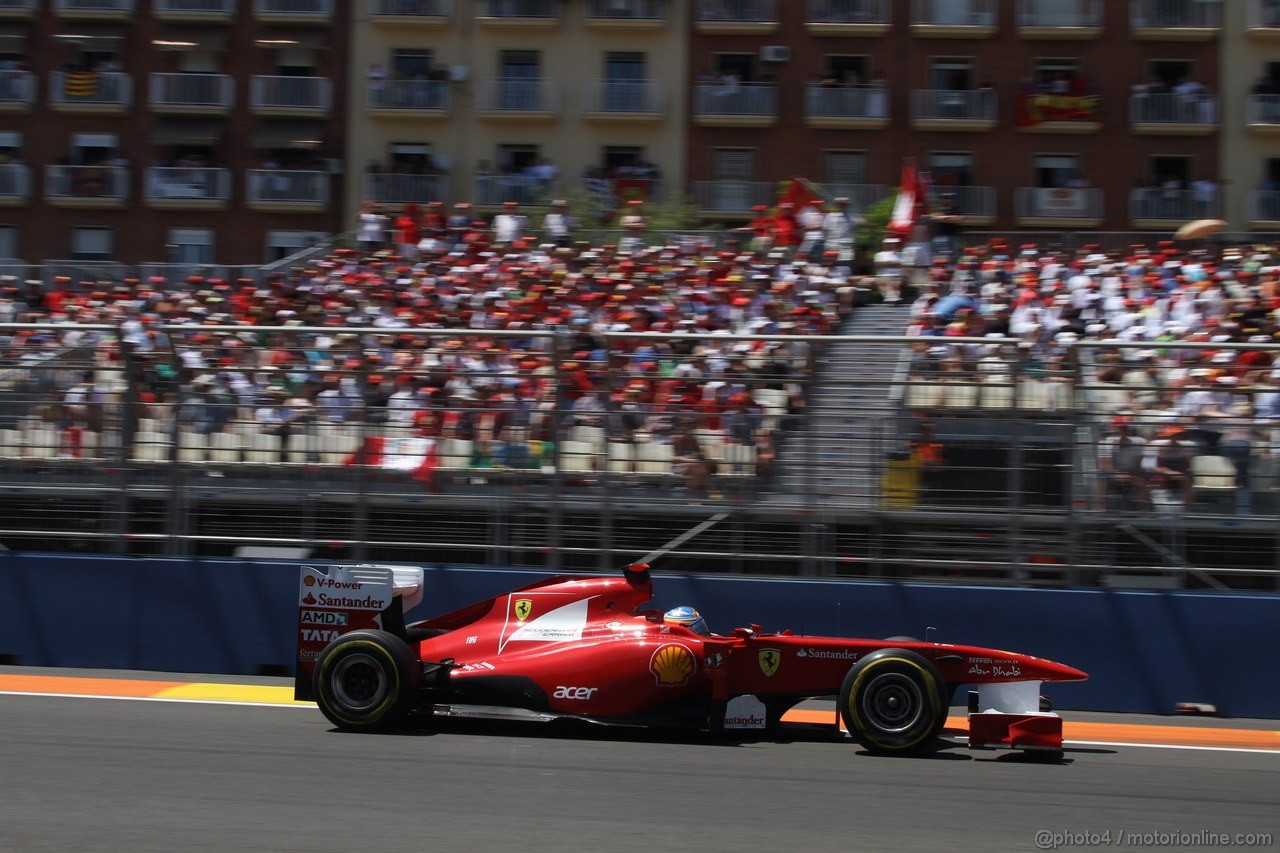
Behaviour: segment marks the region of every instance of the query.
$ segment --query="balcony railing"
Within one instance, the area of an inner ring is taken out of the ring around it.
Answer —
[[[583,110],[588,113],[611,114],[659,114],[665,111],[665,93],[660,83],[653,81],[594,80],[586,82],[583,92]]]
[[[221,168],[153,167],[147,169],[144,193],[146,199],[156,201],[226,201],[230,199],[231,187],[231,175],[229,170]]]
[[[1280,221],[1280,191],[1272,190],[1251,191],[1248,196],[1248,219],[1253,222],[1275,222]]]
[[[809,83],[806,94],[806,115],[811,119],[887,119],[889,107],[888,91],[880,88],[833,87]]]
[[[882,200],[887,197],[888,189],[887,185],[871,184],[850,184],[825,182],[821,185],[827,199],[843,198],[850,199],[850,210],[855,213],[859,213],[871,205]]]
[[[445,181],[444,175],[429,175],[380,173],[378,174],[366,174],[363,198],[368,199],[380,204],[421,204],[442,199]]]
[[[1188,125],[1211,127],[1218,123],[1218,97],[1211,94],[1137,94],[1130,97],[1131,124]]]
[[[891,14],[888,0],[809,0],[807,16],[807,22],[811,24],[871,25],[886,25],[891,23]]]
[[[1250,29],[1280,29],[1280,4],[1272,0],[1247,0],[1246,11],[1246,26]]]
[[[996,216],[996,192],[993,186],[939,186],[935,185],[932,189],[931,208],[938,209],[944,196],[951,195],[954,199],[955,211],[967,219],[990,219]]]
[[[33,104],[35,100],[36,89],[35,78],[32,72],[16,70],[0,70],[0,107]]]
[[[1256,126],[1280,126],[1280,95],[1264,94],[1256,94],[1249,97],[1248,108],[1248,124]]]
[[[416,80],[394,80],[369,83],[369,104],[372,109],[414,111],[440,111],[449,110],[451,103],[451,91],[447,82],[439,81]]]
[[[478,108],[482,111],[493,113],[507,113],[512,114],[553,112],[559,108],[559,86],[553,82],[539,79],[496,78],[481,81],[478,96]]]
[[[695,115],[703,117],[775,117],[777,112],[777,88],[774,84],[752,83],[699,83],[695,90]]]
[[[134,0],[54,0],[53,8],[56,14],[65,15],[83,13],[94,15],[107,14],[125,14],[132,13],[134,9]]]
[[[760,204],[771,205],[776,201],[778,189],[776,183],[752,181],[717,180],[696,182],[693,186],[695,203],[698,209],[709,212],[745,214],[753,207]]]
[[[533,19],[552,20],[559,19],[563,13],[563,0],[483,0],[477,4],[477,12],[481,17],[493,19]]]
[[[332,81],[328,78],[318,77],[266,76],[254,76],[251,81],[251,106],[256,109],[269,110],[328,110],[332,104]]]
[[[1220,207],[1216,190],[1181,190],[1158,188],[1136,188],[1130,192],[1130,220],[1159,220],[1185,222],[1198,219],[1217,218],[1220,214]]]
[[[709,23],[765,23],[778,21],[776,0],[695,0],[695,16],[697,21]]]
[[[248,202],[262,204],[278,204],[321,205],[328,202],[330,178],[329,173],[320,171],[310,171],[265,169],[247,171],[246,198]]]
[[[188,73],[152,73],[150,77],[150,87],[149,102],[153,108],[174,107],[213,108],[229,109],[234,103],[234,81],[229,75]]]
[[[11,203],[15,201],[25,201],[31,197],[29,167],[23,164],[0,164],[0,200],[5,200]]]
[[[14,13],[27,14],[34,13],[38,6],[37,0],[0,0],[0,14],[11,15]]]
[[[528,206],[544,205],[550,200],[553,189],[552,184],[544,179],[522,175],[476,175],[474,203],[484,206],[495,206],[511,201]]]
[[[1020,219],[1078,220],[1084,222],[1101,219],[1103,215],[1103,190],[1091,188],[1056,188],[1023,187],[1015,189],[1015,215]]]
[[[996,26],[996,0],[913,0],[911,24],[918,27],[966,27],[989,28]]]
[[[1103,5],[1101,0],[1019,0],[1017,15],[1019,29],[1089,29],[1101,27],[1103,22]]]
[[[115,72],[70,71],[66,72],[56,71],[50,73],[50,100],[52,104],[68,106],[78,105],[100,107],[127,107],[132,103],[133,83],[131,75]]]
[[[195,15],[229,15],[235,12],[235,0],[153,0],[153,9],[156,14]]]
[[[373,15],[404,17],[441,18],[450,17],[453,11],[453,0],[375,0],[373,8]]]
[[[258,17],[296,17],[300,18],[331,17],[333,13],[333,0],[254,0],[254,14]]]
[[[666,15],[666,0],[588,0],[586,14],[587,20],[632,21],[656,21],[664,19]]]
[[[1132,0],[1130,7],[1130,23],[1133,30],[1174,29],[1217,29],[1221,27],[1221,5],[1215,0]]]
[[[129,197],[129,168],[117,166],[74,166],[54,165],[46,167],[45,196],[49,200],[104,201],[123,201]]]
[[[912,119],[918,121],[993,122],[997,119],[997,99],[995,91],[921,90],[915,90],[912,96]]]

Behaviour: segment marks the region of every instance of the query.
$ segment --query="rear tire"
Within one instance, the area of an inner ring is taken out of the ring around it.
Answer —
[[[319,656],[313,678],[313,692],[321,712],[339,728],[351,731],[384,731],[402,722],[415,702],[421,679],[421,664],[405,642],[395,635],[379,630],[358,630],[337,638]]]
[[[880,754],[908,754],[922,750],[934,740],[945,723],[947,711],[943,698],[943,682],[935,667],[927,660],[914,652],[898,649],[882,649],[859,660],[846,675],[839,694],[841,716],[851,735],[869,751]]]

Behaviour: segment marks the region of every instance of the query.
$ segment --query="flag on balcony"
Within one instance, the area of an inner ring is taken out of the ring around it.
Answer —
[[[921,216],[927,212],[927,189],[924,179],[917,170],[913,160],[904,160],[900,187],[888,225],[888,230],[904,237],[910,233]]]
[[[65,94],[70,97],[89,97],[97,94],[99,83],[99,73],[92,71],[70,71],[65,74]]]
[[[793,205],[794,210],[798,211],[811,204],[821,204],[821,196],[814,192],[810,182],[801,177],[795,177],[782,183],[777,203],[780,207],[784,202]]]
[[[1018,96],[1017,123],[1018,127],[1032,127],[1045,122],[1068,121],[1100,121],[1101,98],[1096,95],[1080,95],[1038,94],[1025,91]]]
[[[344,460],[346,466],[362,465],[389,470],[408,472],[414,480],[431,485],[437,464],[436,441],[429,439],[412,437],[406,438],[389,438],[382,436],[371,435],[365,437],[362,446]]]

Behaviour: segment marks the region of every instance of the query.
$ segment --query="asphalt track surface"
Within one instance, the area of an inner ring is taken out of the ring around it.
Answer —
[[[874,757],[828,730],[801,726],[777,741],[730,740],[505,723],[446,721],[437,730],[378,736],[340,734],[313,708],[2,694],[0,708],[0,851],[610,851],[1037,850],[1037,833],[1268,832],[1280,843],[1280,753],[1112,746],[1069,748],[1063,764],[1043,764],[1009,753],[970,752],[957,744],[916,759]],[[1170,844],[1114,843],[1095,846],[1118,850],[1172,849]],[[1176,849],[1258,849],[1239,846],[1180,845]]]

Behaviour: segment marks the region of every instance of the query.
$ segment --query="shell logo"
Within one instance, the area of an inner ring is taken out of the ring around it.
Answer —
[[[312,575],[308,575],[304,577],[303,582],[306,587],[311,587],[315,585],[315,579]]]
[[[681,644],[667,644],[658,648],[651,658],[649,669],[654,675],[658,687],[676,687],[685,685],[696,670],[696,659],[690,649]]]

